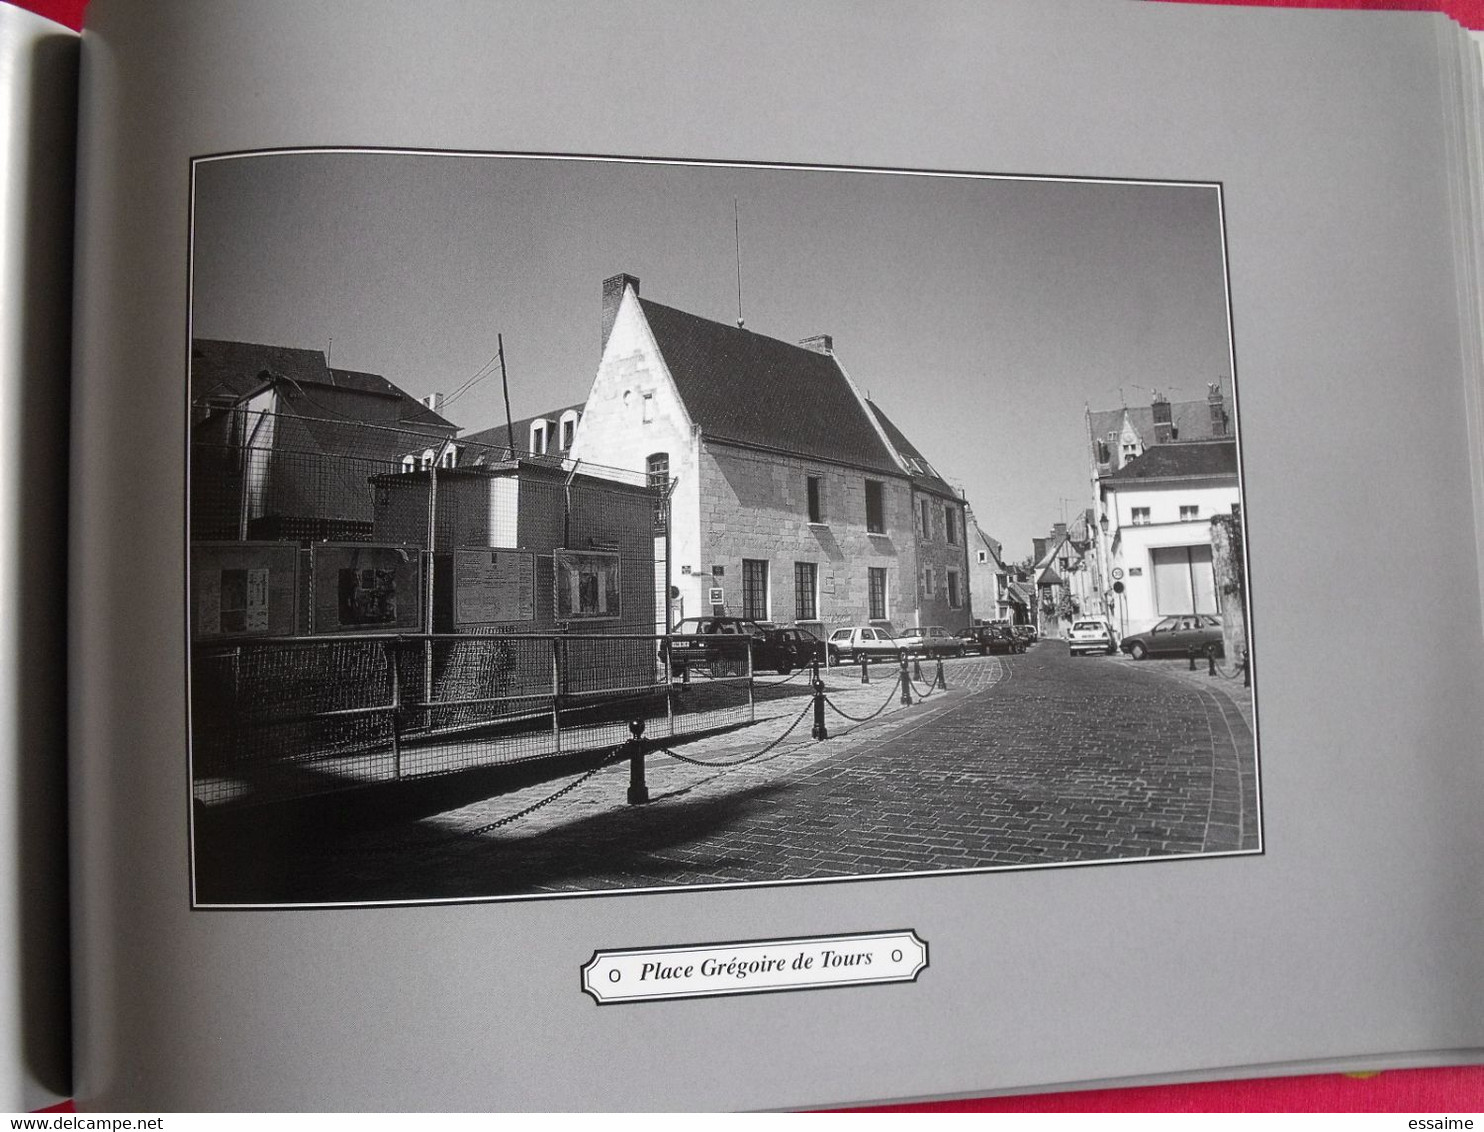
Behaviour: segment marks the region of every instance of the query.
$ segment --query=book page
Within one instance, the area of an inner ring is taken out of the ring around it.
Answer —
[[[97,6],[86,61],[76,428],[74,768],[78,778],[79,1104],[110,1108],[788,1108],[1113,1081],[1468,1061],[1484,1046],[1477,922],[1484,664],[1465,389],[1467,329],[1452,251],[1454,158],[1441,94],[1458,55],[1438,18],[1105,5],[752,8],[438,6]]]
[[[0,226],[0,386],[0,439],[5,455],[5,485],[0,490],[0,591],[7,599],[0,625],[0,824],[8,841],[0,881],[0,1104],[17,1111],[54,1103],[69,1090],[64,744],[64,667],[67,462],[66,446],[73,164],[78,41],[73,32],[8,5],[0,7]]]

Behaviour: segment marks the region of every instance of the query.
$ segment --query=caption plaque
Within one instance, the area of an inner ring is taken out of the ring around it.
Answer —
[[[622,950],[600,950],[581,968],[582,989],[600,1005],[890,983],[913,982],[928,965],[928,945],[911,930]]]

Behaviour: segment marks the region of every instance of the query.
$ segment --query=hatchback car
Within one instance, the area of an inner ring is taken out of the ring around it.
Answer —
[[[1120,648],[1136,660],[1159,655],[1188,656],[1193,647],[1197,654],[1206,655],[1212,651],[1218,657],[1225,655],[1221,617],[1210,614],[1190,614],[1165,617],[1148,630],[1127,636],[1120,644]]]
[[[893,637],[889,629],[873,626],[854,626],[835,630],[827,643],[827,660],[830,665],[853,662],[857,660],[873,661],[877,660],[898,661],[903,654],[899,641]]]
[[[960,631],[958,635],[967,650],[977,651],[981,656],[1017,653],[1025,652],[1025,643],[1013,630],[1009,625],[991,624],[973,626]]]
[[[1105,619],[1074,620],[1067,636],[1070,655],[1075,656],[1088,653],[1101,653],[1110,656],[1116,651],[1111,627]]]

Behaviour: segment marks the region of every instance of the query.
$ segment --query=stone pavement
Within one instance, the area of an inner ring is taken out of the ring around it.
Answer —
[[[909,708],[897,705],[898,688],[883,665],[861,686],[856,669],[835,669],[828,676],[830,702],[857,719],[880,710],[871,722],[855,723],[829,712],[830,740],[813,742],[807,696],[791,700],[768,722],[681,746],[646,757],[651,802],[627,806],[628,764],[617,762],[584,777],[540,783],[424,816],[292,849],[279,863],[257,862],[276,876],[254,890],[257,899],[309,902],[473,897],[815,879],[1255,850],[1259,847],[1253,732],[1231,689],[1163,663],[1104,657],[1070,659],[1061,643],[1047,640],[1023,655],[945,661],[949,689]],[[495,824],[575,782],[571,790],[508,825]]]

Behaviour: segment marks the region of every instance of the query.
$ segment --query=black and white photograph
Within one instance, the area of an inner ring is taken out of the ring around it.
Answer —
[[[1086,176],[421,151],[303,150],[205,156],[192,163],[187,510],[192,899],[198,907],[306,906],[543,898],[740,886],[843,882],[1262,853],[1255,659],[1244,520],[1238,389],[1221,184]]]

